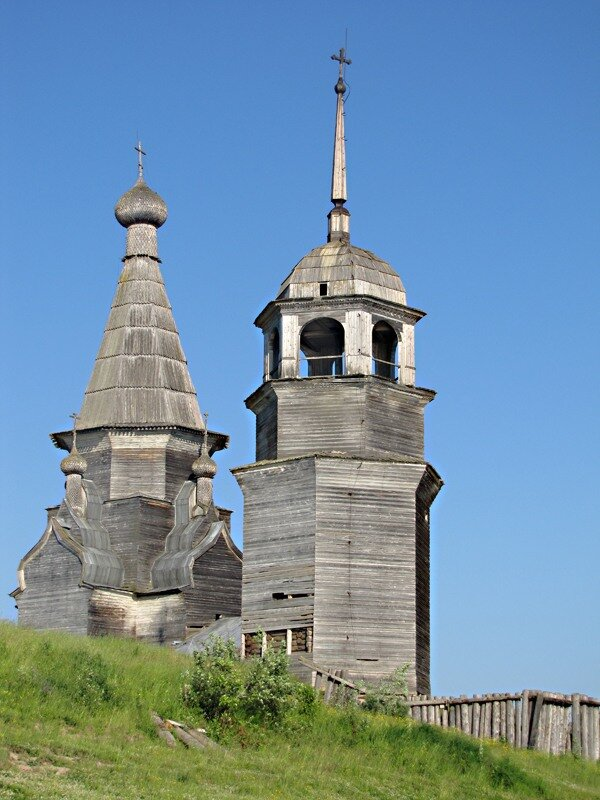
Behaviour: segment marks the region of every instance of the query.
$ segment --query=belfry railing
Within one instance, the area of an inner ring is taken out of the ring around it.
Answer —
[[[372,374],[384,378],[397,382],[399,375],[399,366],[396,362],[392,362],[372,357]]]
[[[319,356],[305,356],[303,353],[300,357],[300,377],[323,377],[332,376],[337,377],[345,374],[345,353],[340,354]]]

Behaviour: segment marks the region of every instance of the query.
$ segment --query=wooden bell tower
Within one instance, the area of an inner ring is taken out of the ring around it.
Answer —
[[[345,51],[339,51],[339,66],[331,198],[334,205],[328,216],[328,241],[302,258],[254,323],[264,332],[263,383],[245,402],[256,416],[256,463],[233,470],[244,494],[244,555],[242,601],[242,627],[248,653],[253,649],[251,634],[263,629],[266,641],[284,641],[293,659],[306,654],[318,665],[347,671],[351,676],[377,679],[408,663],[409,689],[429,693],[429,508],[443,483],[435,470],[424,459],[424,408],[436,393],[415,385],[414,326],[425,314],[407,305],[404,287],[393,267],[373,254],[350,243],[344,140]]]

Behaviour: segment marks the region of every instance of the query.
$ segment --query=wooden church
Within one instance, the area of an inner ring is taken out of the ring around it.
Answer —
[[[245,402],[256,416],[256,463],[233,470],[244,494],[244,544],[242,629],[248,654],[254,649],[253,633],[264,630],[266,641],[285,641],[292,658],[310,652],[315,664],[347,670],[350,676],[377,679],[408,663],[409,689],[429,693],[429,509],[443,482],[424,458],[424,409],[435,393],[415,385],[414,327],[425,313],[407,305],[402,279],[386,261],[350,242],[350,215],[347,209],[345,142],[344,135],[345,51],[334,57],[339,63],[331,200],[327,240],[299,261],[255,323],[264,333],[263,383]]]
[[[73,430],[51,434],[56,446],[70,452],[59,465],[66,477],[65,496],[59,507],[49,509],[47,526],[39,542],[23,557],[18,570],[19,587],[13,592],[21,624],[35,628],[60,629],[82,634],[117,634],[160,643],[179,640],[223,615],[239,615],[241,606],[241,554],[229,535],[229,512],[214,505],[212,483],[217,468],[211,454],[228,446],[228,436],[206,430],[161,275],[156,231],[167,220],[167,205],[144,181],[141,148],[139,144],[138,181],[119,201],[115,209],[116,220],[127,229],[126,250],[115,296],[80,414],[76,416]]]
[[[46,532],[19,566],[19,586],[14,592],[21,624],[84,633],[130,635],[156,642],[170,642],[210,628],[216,618],[241,616],[242,653],[248,657],[262,647],[284,646],[297,667],[303,654],[322,666],[346,670],[350,677],[379,678],[408,663],[410,690],[429,693],[429,509],[443,482],[424,458],[424,410],[435,392],[415,386],[414,327],[425,313],[407,305],[403,282],[389,263],[350,242],[344,131],[345,51],[339,53],[332,186],[327,240],[299,261],[255,323],[264,333],[263,383],[245,402],[256,416],[256,462],[233,470],[244,496],[244,562],[230,537],[228,512],[216,506],[212,497],[213,453],[227,446],[227,436],[206,430],[161,277],[156,233],[167,217],[164,201],[145,184],[140,149],[138,182],[116,204],[116,219],[128,230],[124,266],[94,369],[74,430],[51,435],[56,445],[70,452],[60,465],[66,476],[66,494],[60,506],[50,509]]]

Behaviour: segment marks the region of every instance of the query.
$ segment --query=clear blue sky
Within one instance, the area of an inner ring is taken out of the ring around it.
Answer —
[[[350,96],[346,108],[349,203],[353,241],[392,262],[406,285],[409,304],[429,312],[417,329],[417,383],[439,391],[426,417],[426,454],[447,482],[432,512],[432,672],[434,692],[445,694],[532,688],[600,694],[598,467],[598,336],[600,3],[595,2],[302,2],[20,2],[3,2],[0,14],[2,192],[0,200],[3,313],[3,450],[0,615],[14,617],[11,598],[18,560],[43,532],[46,507],[61,501],[63,477],[48,433],[68,427],[70,411],[79,408],[105,324],[124,252],[124,232],[113,218],[113,204],[135,179],[135,141],[138,130],[147,153],[146,179],[166,200],[171,216],[159,235],[164,276],[202,409],[211,412],[211,426],[231,434],[231,448],[218,456],[217,500],[235,510],[235,537],[241,543],[242,497],[228,468],[254,460],[253,418],[242,402],[261,380],[262,345],[253,320],[300,257],[325,240],[337,67],[329,60],[348,30]]]

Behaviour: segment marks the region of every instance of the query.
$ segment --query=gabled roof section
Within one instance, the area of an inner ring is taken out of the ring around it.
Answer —
[[[159,425],[171,425],[202,430],[203,425],[195,389],[192,382],[157,260],[144,254],[126,258],[116,292],[77,425],[79,430],[112,425],[139,427]]]

